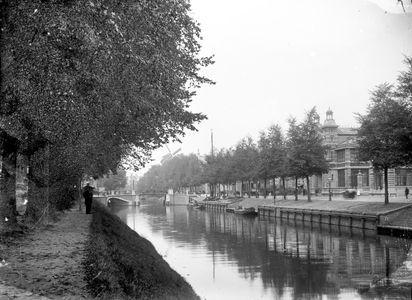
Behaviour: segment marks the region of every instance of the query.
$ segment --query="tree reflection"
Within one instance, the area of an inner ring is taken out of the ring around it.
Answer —
[[[338,296],[344,289],[368,295],[367,291],[361,288],[372,286],[374,282],[383,282],[385,278],[392,279],[391,277],[407,258],[409,252],[411,241],[385,236],[376,236],[374,232],[350,230],[331,225],[326,231],[310,223],[282,222],[273,219],[257,218],[246,218],[241,216],[219,212],[188,210],[184,207],[171,207],[170,218],[163,217],[164,222],[168,222],[166,226],[152,225],[154,230],[161,230],[166,239],[172,239],[176,243],[198,245],[212,255],[214,276],[217,265],[230,263],[237,265],[237,272],[247,281],[261,280],[264,290],[278,298],[286,295],[295,299],[321,298],[325,294]],[[151,209],[144,211],[153,218],[157,214],[164,215],[165,211]],[[141,213],[141,208],[135,212]]]

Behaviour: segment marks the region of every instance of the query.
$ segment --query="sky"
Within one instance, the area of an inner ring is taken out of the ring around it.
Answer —
[[[326,111],[330,108],[337,124],[341,126],[357,126],[354,112],[364,114],[369,103],[370,93],[376,86],[385,82],[395,84],[400,71],[405,70],[404,55],[412,56],[412,4],[410,0],[403,0],[405,12],[398,0],[236,0],[190,0],[192,17],[201,24],[201,56],[214,56],[215,64],[201,70],[201,74],[216,82],[216,85],[205,85],[198,90],[189,111],[204,113],[209,118],[196,125],[197,132],[188,131],[181,139],[182,143],[171,143],[155,151],[152,156],[153,162],[137,173],[142,176],[153,164],[159,164],[163,155],[180,149],[183,154],[198,153],[202,155],[210,153],[213,133],[213,146],[217,149],[234,147],[238,141],[249,135],[256,140],[260,132],[272,124],[279,124],[287,131],[286,119],[290,116],[302,120],[305,113],[315,106],[323,124],[326,117]]]

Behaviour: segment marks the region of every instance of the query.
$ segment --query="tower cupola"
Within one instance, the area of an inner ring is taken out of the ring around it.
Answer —
[[[333,120],[333,111],[329,108],[326,113],[326,120]]]

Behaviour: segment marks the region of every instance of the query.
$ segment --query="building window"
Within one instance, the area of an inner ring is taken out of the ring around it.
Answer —
[[[326,151],[326,160],[331,161],[332,161],[332,152],[330,149]]]
[[[335,151],[337,152],[337,162],[345,162],[345,151],[344,149],[343,150],[339,150]]]
[[[345,171],[343,168],[342,170],[338,170],[338,187],[345,187]]]
[[[395,171],[395,186],[412,186],[412,169],[404,168],[396,168]]]
[[[350,149],[350,157],[351,155],[350,160],[352,162],[357,162],[358,160],[357,154],[357,150],[355,149]]]
[[[383,188],[383,174],[380,172],[375,172],[374,175],[374,189],[378,190],[382,190]]]
[[[359,172],[361,173],[362,177],[362,187],[366,187],[369,186],[369,170],[367,169],[351,169],[351,187],[353,188],[357,188],[358,186],[358,176]]]

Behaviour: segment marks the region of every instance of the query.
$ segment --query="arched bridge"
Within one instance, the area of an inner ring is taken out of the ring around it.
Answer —
[[[166,193],[139,193],[138,195],[140,200],[146,200],[144,199],[154,198],[158,199],[166,196]]]
[[[125,205],[130,205],[135,206],[140,204],[138,198],[138,196],[134,194],[119,194],[111,195],[113,194],[110,194],[106,195],[94,195],[93,199],[98,201],[104,205],[108,207],[110,203],[112,203],[116,202],[116,204]]]

